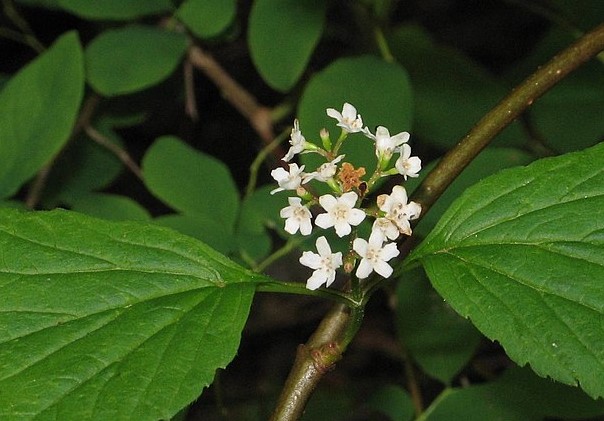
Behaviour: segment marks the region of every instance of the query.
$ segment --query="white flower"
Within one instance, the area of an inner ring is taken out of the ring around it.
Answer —
[[[382,126],[378,126],[375,135],[369,132],[366,132],[366,136],[375,140],[376,152],[377,159],[384,159],[389,160],[397,147],[408,141],[410,136],[408,132],[401,132],[391,137],[388,129]]]
[[[363,124],[361,116],[357,115],[357,111],[355,107],[348,103],[344,103],[342,113],[332,108],[325,109],[328,116],[333,118],[338,121],[337,126],[343,128],[346,132],[350,133],[354,133],[363,131]]]
[[[290,140],[289,142],[291,146],[286,155],[281,159],[287,162],[291,160],[295,155],[303,151],[306,147],[307,143],[299,128],[299,122],[296,118],[294,121],[294,125],[291,132]]]
[[[405,188],[401,186],[394,186],[390,195],[385,194],[378,196],[377,201],[380,210],[386,213],[385,217],[393,221],[398,227],[400,232],[410,236],[412,232],[409,221],[418,218],[421,212],[421,206],[415,202],[411,202],[407,203],[408,200]]]
[[[337,165],[346,155],[340,155],[331,161],[323,164],[314,172],[306,174],[304,179],[304,183],[305,183],[313,179],[323,182],[325,182],[332,178],[337,172]]]
[[[307,281],[306,287],[311,290],[315,290],[323,284],[329,287],[335,279],[336,271],[342,264],[342,252],[333,253],[325,237],[322,236],[316,239],[316,247],[319,254],[314,253],[309,251],[305,251],[299,260],[302,265],[309,267],[315,271]]]
[[[391,240],[396,240],[400,234],[398,226],[389,218],[382,217],[375,220],[373,225],[372,230],[377,230],[381,231],[384,236]]]
[[[390,243],[383,245],[384,237],[380,230],[373,230],[368,241],[361,238],[356,238],[353,243],[353,250],[358,253],[362,259],[356,271],[356,276],[360,279],[366,278],[374,271],[385,278],[389,277],[393,272],[393,268],[386,262],[399,255],[399,251],[395,243]]]
[[[312,230],[311,218],[312,214],[307,207],[301,204],[301,199],[297,197],[289,197],[288,199],[289,205],[280,211],[280,216],[283,218],[287,218],[285,222],[285,231],[293,235],[299,230],[302,235],[309,235]]]
[[[344,194],[337,198],[328,194],[319,197],[319,203],[327,212],[317,216],[316,221],[316,225],[325,229],[334,226],[337,234],[340,238],[351,233],[351,225],[357,226],[363,221],[366,215],[362,210],[353,208],[358,198],[357,194],[351,191]]]
[[[274,189],[269,193],[274,194],[277,192],[287,190],[295,190],[300,186],[302,182],[302,178],[304,175],[303,171],[305,166],[298,167],[298,165],[294,163],[295,164],[289,164],[289,172],[280,167],[275,169],[271,171],[271,176],[278,182],[279,188]]]
[[[407,177],[418,177],[418,173],[421,169],[421,159],[418,157],[411,157],[411,147],[407,144],[403,144],[400,149],[400,157],[396,160],[395,166],[399,173],[404,176],[405,180],[407,180]]]

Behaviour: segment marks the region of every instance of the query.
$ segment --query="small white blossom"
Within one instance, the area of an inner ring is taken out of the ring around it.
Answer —
[[[390,243],[383,245],[384,237],[380,230],[373,230],[368,241],[361,238],[356,238],[353,243],[353,249],[362,258],[355,275],[360,279],[366,278],[374,271],[385,278],[389,277],[393,272],[393,268],[386,262],[399,255],[399,251],[395,243]]]
[[[409,221],[418,218],[421,212],[421,206],[415,202],[411,202],[407,203],[408,199],[405,188],[401,186],[394,186],[390,195],[385,194],[378,196],[377,201],[379,209],[386,213],[385,217],[393,221],[398,227],[400,232],[410,236],[412,232]]]
[[[408,132],[402,132],[395,135],[391,136],[388,129],[382,126],[378,126],[375,135],[369,132],[366,132],[366,136],[374,140],[375,140],[376,151],[376,155],[380,160],[383,159],[389,160],[397,147],[409,140],[410,136]]]
[[[326,111],[327,115],[337,120],[338,121],[337,126],[343,128],[346,132],[350,133],[354,133],[363,131],[363,124],[361,116],[357,114],[356,108],[352,105],[348,103],[344,103],[342,113],[332,108],[328,108]]]
[[[395,166],[398,172],[407,180],[407,177],[418,177],[418,173],[421,169],[421,160],[418,156],[411,157],[411,147],[407,144],[403,144],[400,149],[400,157],[396,160]]]
[[[384,236],[391,240],[396,240],[400,234],[398,226],[389,218],[382,217],[375,220],[373,225],[372,230],[380,230]]]
[[[314,172],[306,174],[304,179],[304,183],[309,181],[315,179],[322,182],[325,182],[332,178],[337,172],[337,165],[346,155],[340,155],[331,161],[323,164]]]
[[[295,164],[289,164],[289,171],[287,171],[283,168],[279,167],[271,171],[271,175],[278,183],[279,187],[269,193],[274,194],[280,191],[289,190],[296,190],[302,184],[304,175],[303,171],[305,166],[298,167],[298,165],[294,163]]]
[[[280,216],[283,218],[287,218],[285,222],[285,231],[293,235],[299,230],[302,235],[310,235],[312,228],[311,219],[312,215],[308,208],[301,204],[301,199],[297,197],[289,197],[288,200],[289,205],[280,211]]]
[[[307,142],[301,132],[299,128],[299,122],[296,118],[294,121],[294,125],[291,132],[290,140],[289,142],[291,146],[286,155],[281,159],[287,162],[291,160],[295,155],[303,151],[307,147]]]
[[[325,229],[334,226],[336,233],[340,238],[351,233],[351,225],[357,226],[363,221],[366,215],[362,210],[354,208],[359,195],[354,192],[350,191],[337,198],[328,194],[319,197],[319,203],[327,212],[317,216],[316,221],[316,225]]]
[[[335,279],[336,271],[342,264],[342,252],[333,253],[325,237],[322,236],[316,239],[316,247],[319,254],[314,253],[310,251],[305,251],[302,255],[299,260],[301,264],[315,270],[307,281],[306,286],[309,290],[314,290],[324,284],[328,287],[332,284]]]

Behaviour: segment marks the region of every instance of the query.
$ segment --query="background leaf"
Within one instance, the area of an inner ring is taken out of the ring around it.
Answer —
[[[566,152],[580,150],[598,143],[604,138],[604,118],[597,118],[604,115],[604,66],[602,62],[594,60],[586,63],[561,81],[533,104],[529,110],[530,121],[548,145],[560,152]],[[539,41],[531,55],[508,71],[504,76],[514,84],[519,83],[526,75],[534,71],[539,66],[547,62],[561,50],[575,41],[574,37],[563,29],[554,27]],[[587,118],[576,118],[583,115]]]
[[[83,18],[89,19],[110,20],[128,20],[147,15],[157,14],[171,11],[172,7],[170,0],[114,0],[92,1],[70,0],[57,0],[59,6],[68,11]]]
[[[210,38],[218,35],[226,29],[232,22],[235,17],[236,11],[236,4],[235,0],[185,0],[181,5],[175,14],[193,33],[202,38]]]
[[[369,407],[383,414],[387,415],[391,421],[407,421],[413,419],[414,409],[412,401],[407,392],[399,386],[395,385],[385,385],[374,392],[369,398],[367,404]]]
[[[205,218],[200,215],[196,215],[192,216],[179,214],[172,214],[158,217],[153,220],[161,226],[169,227],[182,233],[203,241],[216,250],[224,254],[230,253],[235,248],[233,235],[232,231],[222,224],[218,224],[213,218]]]
[[[601,327],[604,313],[604,290],[600,287],[604,276],[604,192],[604,143],[585,151],[538,161],[524,168],[506,170],[484,180],[471,188],[454,203],[431,234],[410,256],[411,260],[421,260],[434,286],[456,311],[473,322],[485,335],[500,342],[510,357],[522,366],[528,362],[537,373],[573,385],[578,384],[593,397],[604,396],[604,331]]]
[[[320,0],[256,0],[253,5],[249,20],[248,40],[252,60],[265,81],[274,89],[284,92],[289,90],[300,78],[323,31],[327,2]]]
[[[71,209],[92,216],[109,220],[117,221],[128,220],[138,220],[143,221],[151,219],[148,211],[136,202],[128,197],[104,193],[89,193],[85,195],[82,195],[72,202]]]
[[[424,372],[446,384],[450,384],[454,376],[469,362],[480,342],[481,335],[468,320],[462,318],[454,312],[451,308],[432,288],[422,269],[405,272],[398,283],[396,291],[397,302],[396,313],[397,329],[399,337],[410,355],[421,367]]]
[[[413,132],[427,142],[445,150],[453,146],[478,122],[480,118],[500,101],[508,92],[506,84],[500,82],[484,68],[458,51],[435,43],[422,27],[406,25],[399,28],[390,36],[393,47],[393,53],[399,62],[407,69],[413,86],[415,111],[413,126]],[[496,142],[507,145],[524,145],[526,138],[519,124],[514,122],[498,136]]]
[[[0,168],[0,199],[13,195],[21,185],[29,179],[58,152],[68,139],[76,119],[83,93],[84,81],[83,60],[81,48],[76,32],[70,32],[59,38],[46,52],[19,71],[4,87],[0,94],[0,154],[2,161]]]
[[[5,209],[0,209],[0,244],[3,251],[0,281],[0,383],[0,418],[21,419],[116,419],[148,420],[168,419],[198,396],[201,390],[213,380],[215,370],[228,364],[235,355],[254,292],[254,284],[262,278],[245,270],[196,240],[157,226],[133,222],[123,223],[108,222],[67,211],[26,213]]]
[[[508,370],[500,377],[494,381],[487,384],[473,385],[469,387],[450,389],[445,390],[432,404],[418,420],[425,421],[444,421],[461,419],[471,421],[491,420],[496,421],[540,421],[546,418],[580,419],[589,418],[604,414],[604,402],[592,400],[579,390],[535,376],[530,370],[515,367]]]
[[[301,130],[306,139],[320,145],[319,131],[326,127],[331,133],[332,140],[336,140],[340,133],[335,120],[327,116],[325,112],[326,108],[335,108],[341,112],[344,102],[349,102],[356,107],[364,122],[374,133],[378,125],[386,126],[392,135],[404,131],[410,130],[413,108],[411,88],[406,71],[400,65],[386,62],[374,56],[362,56],[358,57],[339,59],[313,77],[306,87],[299,104],[297,116],[300,121]],[[365,166],[369,175],[375,168],[376,163],[374,143],[361,134],[357,133],[350,135],[342,150],[347,155],[345,161],[354,163],[356,167]],[[311,171],[325,161],[312,154],[306,154],[301,157],[307,167],[307,171]]]
[[[149,190],[160,199],[175,209],[189,215],[200,215],[204,218],[223,224],[227,232],[233,231],[239,205],[238,190],[226,165],[215,158],[194,149],[175,137],[167,136],[157,139],[153,145],[148,149],[143,161],[144,181]]]
[[[133,25],[121,28],[106,30],[98,36],[87,46],[85,54],[88,81],[95,90],[104,95],[110,96],[131,93],[141,90],[156,84],[167,78],[176,68],[186,51],[186,38],[184,34],[148,26]]]

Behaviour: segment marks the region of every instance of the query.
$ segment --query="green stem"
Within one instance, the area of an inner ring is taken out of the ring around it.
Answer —
[[[265,283],[259,283],[256,289],[259,292],[284,293],[300,295],[312,296],[329,299],[350,307],[358,307],[361,302],[355,299],[348,294],[336,290],[323,288],[315,290],[308,290],[303,283],[280,282],[274,282],[268,281]]]
[[[392,53],[382,30],[380,27],[375,27],[374,32],[376,42],[381,55],[386,62],[393,63],[395,59]]]
[[[447,153],[432,172],[431,171],[414,193],[411,198],[422,205],[422,217],[453,181],[463,170],[497,134],[518,117],[537,99],[550,89],[567,75],[604,49],[604,24],[601,24],[557,55],[548,63],[540,68],[517,87],[494,108],[482,118],[457,146]]]
[[[296,247],[300,244],[301,240],[297,239],[294,237],[290,237],[286,243],[280,248],[267,257],[261,262],[256,265],[253,269],[254,271],[259,273],[261,272],[272,263],[288,254]]]
[[[22,31],[21,40],[16,40],[22,43],[29,46],[39,54],[45,51],[45,47],[35,36],[28,23],[19,13],[12,0],[2,0],[4,13],[14,24],[18,28]]]
[[[262,164],[265,160],[268,155],[280,144],[287,135],[287,131],[284,131],[276,137],[276,138],[263,148],[260,151],[250,166],[250,175],[248,183],[246,187],[244,199],[249,198],[254,191],[256,187],[257,179],[259,170]]]

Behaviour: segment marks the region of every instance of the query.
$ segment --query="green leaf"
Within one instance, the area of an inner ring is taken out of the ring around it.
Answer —
[[[149,420],[168,419],[197,397],[205,386],[211,383],[216,369],[229,363],[236,353],[254,292],[255,283],[261,280],[260,276],[250,273],[198,241],[162,227],[138,222],[109,222],[66,211],[25,213],[12,210],[0,209],[0,243],[3,251],[0,287],[0,419],[98,419]]]
[[[413,106],[411,88],[406,71],[398,64],[386,62],[374,56],[361,56],[336,60],[329,66],[314,76],[305,89],[298,107],[298,115],[302,132],[308,141],[321,145],[319,131],[326,127],[331,133],[332,140],[336,140],[340,133],[335,120],[327,116],[325,110],[330,107],[341,111],[344,103],[348,102],[356,107],[364,122],[373,131],[378,124],[387,127],[392,135],[411,128]],[[360,133],[350,134],[341,151],[346,154],[346,161],[352,163],[355,167],[364,166],[369,174],[375,169],[376,164],[375,151],[373,142]],[[307,171],[311,171],[325,161],[312,154],[306,154],[301,156],[307,167]]]
[[[221,253],[227,254],[233,251],[235,245],[234,244],[233,232],[223,225],[216,223],[212,218],[205,218],[199,215],[192,216],[186,215],[175,214],[171,215],[167,215],[156,218],[154,221],[160,225],[165,226],[200,240]]]
[[[143,160],[144,181],[148,189],[157,197],[178,211],[192,216],[197,215],[224,225],[227,232],[232,232],[239,207],[238,191],[227,166],[219,160],[192,148],[176,137],[165,136],[158,138],[148,150]]]
[[[93,1],[71,0],[57,0],[58,4],[64,9],[76,15],[86,19],[111,20],[131,20],[139,17],[172,11],[172,5],[170,0],[113,0]]]
[[[404,389],[399,386],[393,385],[385,385],[373,393],[369,398],[367,405],[371,408],[383,414],[387,415],[391,421],[404,421],[413,419],[414,411],[412,400]]]
[[[538,374],[551,377],[564,383],[581,386],[591,396],[604,396],[604,332],[599,323],[604,314],[604,291],[601,287],[604,271],[604,143],[585,151],[538,161],[524,168],[505,170],[484,180],[466,191],[447,211],[435,229],[410,256],[410,261],[420,260],[437,290],[455,310],[472,321],[485,335],[501,343],[510,357],[521,365],[528,363]]]
[[[285,92],[292,88],[302,75],[323,31],[327,2],[320,0],[255,0],[250,15],[248,36],[251,55],[254,64],[265,81],[274,89]]]
[[[80,196],[72,202],[71,209],[92,216],[109,220],[119,221],[124,220],[138,220],[142,221],[149,220],[150,216],[148,211],[136,202],[128,197],[103,193],[89,193]]]
[[[419,419],[421,421],[459,420],[478,421],[488,420],[499,421],[540,421],[545,418],[550,419],[576,419],[590,418],[604,413],[604,404],[601,400],[597,401],[592,400],[579,390],[537,377],[529,370],[515,367],[506,371],[501,377],[490,383],[455,389],[447,389],[435,400]]]
[[[397,300],[397,330],[402,341],[411,356],[421,367],[424,372],[446,384],[450,384],[453,378],[470,360],[480,342],[481,336],[470,322],[460,317],[451,308],[431,287],[422,270],[405,272],[398,284],[396,292]]]
[[[499,82],[482,67],[457,51],[435,44],[426,32],[418,26],[406,25],[397,29],[390,38],[393,52],[397,59],[409,72],[414,92],[415,103],[414,134],[442,149],[448,149],[455,145],[474,125],[485,114],[507,94],[508,89],[504,84]],[[513,123],[498,136],[499,144],[512,145],[522,145],[526,138],[518,123]]]
[[[69,137],[77,116],[83,93],[84,84],[83,57],[77,33],[71,32],[62,36],[43,54],[19,71],[4,87],[0,94],[0,160],[0,198],[4,198],[12,195],[61,149]]]
[[[450,205],[469,187],[490,175],[494,174],[503,169],[530,163],[533,159],[529,154],[518,149],[512,148],[497,148],[489,147],[484,150],[469,164],[431,208],[429,213],[425,215],[414,229],[414,233],[423,236],[427,235],[431,231]],[[408,192],[413,192],[436,165],[438,161],[434,161],[423,167],[418,178],[411,178],[404,184]]]
[[[236,10],[236,4],[235,0],[187,0],[181,4],[175,15],[195,34],[201,38],[209,38],[214,37],[225,31],[235,18]]]
[[[109,96],[132,93],[152,86],[164,80],[175,70],[186,51],[187,43],[185,35],[150,26],[133,25],[121,28],[106,30],[98,36],[87,46],[85,54],[88,81],[95,90],[104,95]]]

